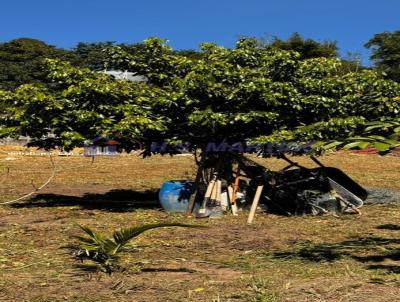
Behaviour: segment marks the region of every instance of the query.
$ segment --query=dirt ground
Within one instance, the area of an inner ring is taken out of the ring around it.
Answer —
[[[140,158],[132,155],[91,160],[80,156],[55,156],[54,160],[58,173],[48,187],[32,198],[9,206],[0,206],[0,301],[192,301],[333,301],[374,301],[399,301],[400,289],[400,207],[395,204],[363,206],[361,215],[310,217],[284,217],[258,212],[253,226],[246,225],[246,212],[241,212],[238,218],[229,215],[217,220],[196,220],[180,214],[166,214],[157,205],[157,190],[165,179],[191,179],[195,171],[193,160],[190,156]],[[169,228],[151,231],[139,238],[136,250],[125,253],[122,257],[123,271],[109,275],[93,270],[89,263],[74,260],[68,247],[76,242],[72,237],[81,233],[76,223],[107,233],[121,227],[167,221],[205,225],[209,228],[195,229]],[[0,201],[6,201],[32,191],[51,175],[52,167],[48,158],[20,149],[3,149],[0,158]],[[400,189],[400,158],[338,153],[322,157],[321,161],[328,165],[341,168],[365,186]],[[269,167],[276,169],[284,165],[276,159],[256,159]],[[309,163],[306,158],[295,159],[300,162]]]

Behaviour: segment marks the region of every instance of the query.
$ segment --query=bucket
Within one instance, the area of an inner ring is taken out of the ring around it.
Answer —
[[[188,205],[189,199],[193,189],[194,183],[193,181],[181,180],[173,180],[164,182],[160,190],[159,195],[159,200],[161,205],[165,211],[170,212],[186,212]]]

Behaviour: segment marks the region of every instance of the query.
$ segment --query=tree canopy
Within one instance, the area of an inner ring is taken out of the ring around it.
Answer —
[[[73,57],[71,61],[72,61],[74,65],[81,67],[87,67],[93,70],[98,71],[106,69],[105,63],[107,59],[104,49],[115,45],[115,42],[105,42],[89,43],[79,42],[72,50]]]
[[[301,58],[304,59],[323,57],[330,58],[335,58],[339,57],[338,49],[336,41],[329,41],[319,42],[315,40],[302,37],[299,33],[295,32],[286,40],[276,37],[272,41],[261,43],[263,44],[283,50],[291,50],[295,51],[299,53]]]
[[[350,143],[362,147],[372,144],[382,150],[388,150],[397,144],[399,131],[396,120],[400,109],[400,84],[383,78],[378,72],[370,70],[342,73],[340,59],[323,57],[304,59],[298,52],[260,46],[255,39],[240,39],[232,50],[212,43],[201,44],[201,56],[185,56],[175,51],[162,39],[152,38],[141,43],[133,53],[120,45],[107,48],[108,65],[118,69],[127,70],[147,77],[148,81],[144,83],[119,80],[86,68],[79,68],[61,60],[46,60],[47,77],[55,84],[49,87],[34,84],[24,85],[13,91],[0,91],[0,97],[2,109],[1,135],[27,135],[33,138],[32,144],[43,148],[63,147],[67,149],[82,145],[84,141],[100,136],[112,137],[120,142],[122,147],[129,151],[137,146],[138,141],[149,149],[151,142],[166,141],[171,143],[188,142],[193,146],[201,148],[208,142],[278,142],[285,141],[306,142],[318,140],[337,146]],[[370,132],[368,144],[357,137],[366,133],[366,126]]]
[[[39,40],[27,38],[19,38],[6,43],[0,43],[0,89],[5,89],[10,90],[15,88],[22,84],[31,83],[46,83],[46,72],[43,68],[43,59],[48,58],[57,58],[67,60],[71,58],[68,51],[58,49]]]
[[[385,32],[377,34],[365,44],[366,47],[372,49],[372,53],[371,58],[376,64],[378,68],[386,73],[389,78],[394,80],[400,83],[400,31],[395,31],[393,32]]]

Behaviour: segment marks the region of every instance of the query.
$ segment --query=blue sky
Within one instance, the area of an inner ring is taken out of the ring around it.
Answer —
[[[232,48],[238,35],[257,36],[277,36],[286,38],[295,31],[300,32],[304,37],[320,40],[336,40],[343,56],[349,51],[362,53],[364,62],[368,64],[368,51],[363,48],[363,44],[377,32],[400,30],[400,1],[396,0],[334,0],[330,1],[316,0],[246,0],[193,0],[144,0],[138,1],[128,0],[14,0],[12,1],[2,1],[0,15],[0,41],[6,41],[20,37],[30,37],[40,39],[60,47],[72,47],[79,41],[91,42],[96,41],[138,42],[150,36],[159,36],[168,39],[175,49],[196,49],[201,42],[205,41],[218,43]]]

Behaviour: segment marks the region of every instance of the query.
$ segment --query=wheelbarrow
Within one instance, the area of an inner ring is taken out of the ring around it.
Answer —
[[[318,159],[313,156],[310,157],[319,167],[310,169],[292,161],[283,154],[279,157],[290,164],[280,171],[272,171],[262,166],[247,158],[244,160],[237,158],[242,170],[252,179],[256,188],[248,219],[248,223],[252,223],[260,198],[268,205],[268,209],[281,214],[290,215],[310,213],[314,214],[327,213],[332,211],[337,212],[351,212],[360,213],[358,209],[362,206],[364,201],[368,196],[368,192],[354,180],[341,170],[337,168],[324,166]]]

